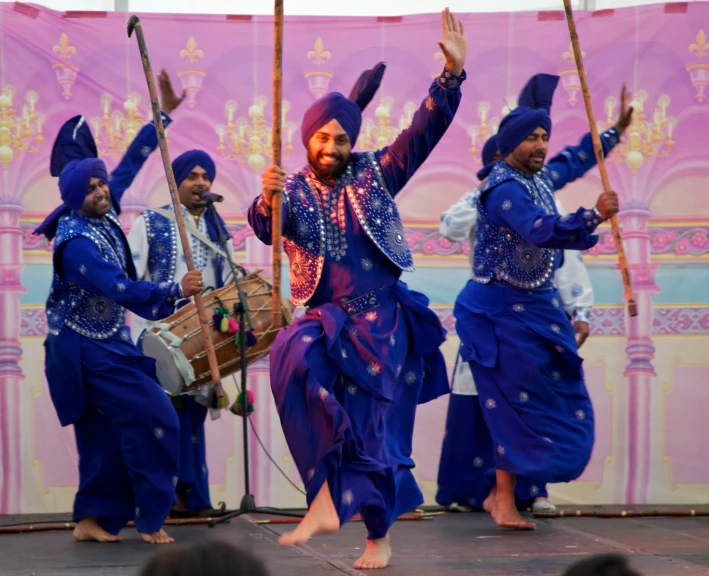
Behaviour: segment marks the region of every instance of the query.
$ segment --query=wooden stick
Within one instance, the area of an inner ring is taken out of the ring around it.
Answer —
[[[591,96],[584,68],[580,44],[573,16],[570,0],[563,0],[573,50],[588,118],[592,140],[603,186],[605,192],[611,191],[610,183],[606,169],[603,150],[596,123],[591,100]],[[610,222],[613,236],[619,262],[619,266],[623,281],[628,312],[630,317],[638,316],[628,267],[626,259],[619,226],[616,216],[612,216]]]
[[[282,146],[281,137],[282,111],[282,63],[283,41],[283,0],[275,0],[274,13],[274,60],[273,83],[273,114],[272,149],[273,165],[280,167],[281,163],[281,150]],[[272,306],[272,325],[277,326],[282,323],[281,316],[281,244],[282,222],[282,200],[281,193],[272,195],[272,261],[273,271]]]
[[[158,141],[171,196],[180,238],[188,270],[191,271],[195,269],[191,248],[187,235],[175,179],[172,169],[155,85],[141,24],[138,17],[134,15],[129,19],[128,28],[128,37],[135,30],[150,96]],[[221,400],[225,395],[220,382],[221,378],[209,327],[206,318],[203,301],[200,292],[194,296],[202,333],[205,343],[212,379],[215,385],[215,392]]]

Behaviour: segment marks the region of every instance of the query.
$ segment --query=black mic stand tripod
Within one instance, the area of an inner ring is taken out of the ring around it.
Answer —
[[[253,496],[250,491],[249,447],[247,418],[249,417],[248,408],[247,383],[246,321],[250,331],[254,330],[246,295],[242,290],[236,270],[246,277],[246,270],[241,266],[235,263],[227,244],[229,237],[228,233],[223,227],[212,200],[207,200],[207,209],[212,215],[219,237],[219,245],[226,256],[229,264],[232,277],[238,292],[239,300],[234,306],[234,311],[238,318],[239,330],[238,335],[239,349],[241,364],[241,389],[243,429],[243,461],[245,493],[242,498],[239,508],[231,511],[220,517],[210,519],[207,524],[210,528],[218,524],[227,522],[244,514],[265,514],[295,518],[303,518],[302,514],[292,513],[269,507],[257,507]]]

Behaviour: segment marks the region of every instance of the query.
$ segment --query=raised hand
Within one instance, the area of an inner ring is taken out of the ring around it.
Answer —
[[[622,135],[632,121],[633,107],[629,105],[626,82],[624,82],[621,89],[620,104],[620,113],[616,124],[616,128],[619,134]]]
[[[186,95],[186,90],[184,90],[181,97],[178,97],[175,92],[168,73],[163,67],[158,77],[158,81],[161,97],[161,110],[169,115],[182,103]]]
[[[448,8],[441,12],[441,20],[443,36],[443,42],[437,42],[446,60],[446,66],[455,76],[460,76],[463,70],[465,61],[467,54],[467,40],[465,37],[463,23],[455,18]]]

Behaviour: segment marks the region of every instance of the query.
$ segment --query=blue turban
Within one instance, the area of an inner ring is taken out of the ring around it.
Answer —
[[[362,120],[362,112],[373,98],[381,82],[386,67],[386,63],[380,62],[373,69],[363,72],[358,79],[348,98],[337,92],[329,93],[318,100],[305,112],[301,127],[302,142],[306,148],[313,135],[320,129],[332,120],[336,120],[347,134],[353,147],[358,137]]]
[[[481,181],[487,177],[495,164],[494,158],[498,151],[497,135],[492,135],[485,143],[482,150],[482,159],[483,167],[477,174],[477,178]]]
[[[53,146],[50,162],[50,172],[53,177],[59,177],[65,166],[72,160],[80,160],[86,158],[97,158],[98,154],[96,145],[93,136],[89,127],[83,116],[75,116],[66,122],[60,130]]]
[[[61,128],[54,143],[50,159],[50,172],[52,176],[59,177],[66,166],[73,161],[88,159],[94,159],[98,157],[97,148],[90,129],[83,116],[76,116],[65,122]],[[50,214],[33,232],[34,235],[44,235],[49,240],[55,237],[60,217],[71,211],[72,207],[64,203]],[[83,198],[88,190],[88,182],[83,191],[83,196],[79,208],[83,203]],[[107,174],[103,179],[107,182]]]
[[[555,89],[559,80],[558,76],[543,74],[537,74],[531,78],[523,89],[518,100],[519,106],[512,111],[502,120],[498,132],[498,145],[502,158],[506,157],[530,135],[539,127],[544,128],[549,136],[551,135],[552,122],[549,114]]]
[[[216,166],[210,155],[201,150],[192,150],[182,154],[173,160],[172,164],[172,168],[177,187],[179,187],[181,184],[194,169],[199,166],[206,171],[211,182],[215,181],[216,173]]]
[[[96,158],[86,158],[82,160],[72,160],[65,166],[61,173],[59,180],[59,186],[62,199],[65,205],[74,210],[78,210],[82,207],[88,191],[92,177],[98,178],[105,183],[108,179],[107,169],[103,161]]]

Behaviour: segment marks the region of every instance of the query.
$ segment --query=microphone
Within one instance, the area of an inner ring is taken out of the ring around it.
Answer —
[[[223,196],[207,191],[203,191],[198,194],[201,200],[208,202],[223,202],[224,198]]]

